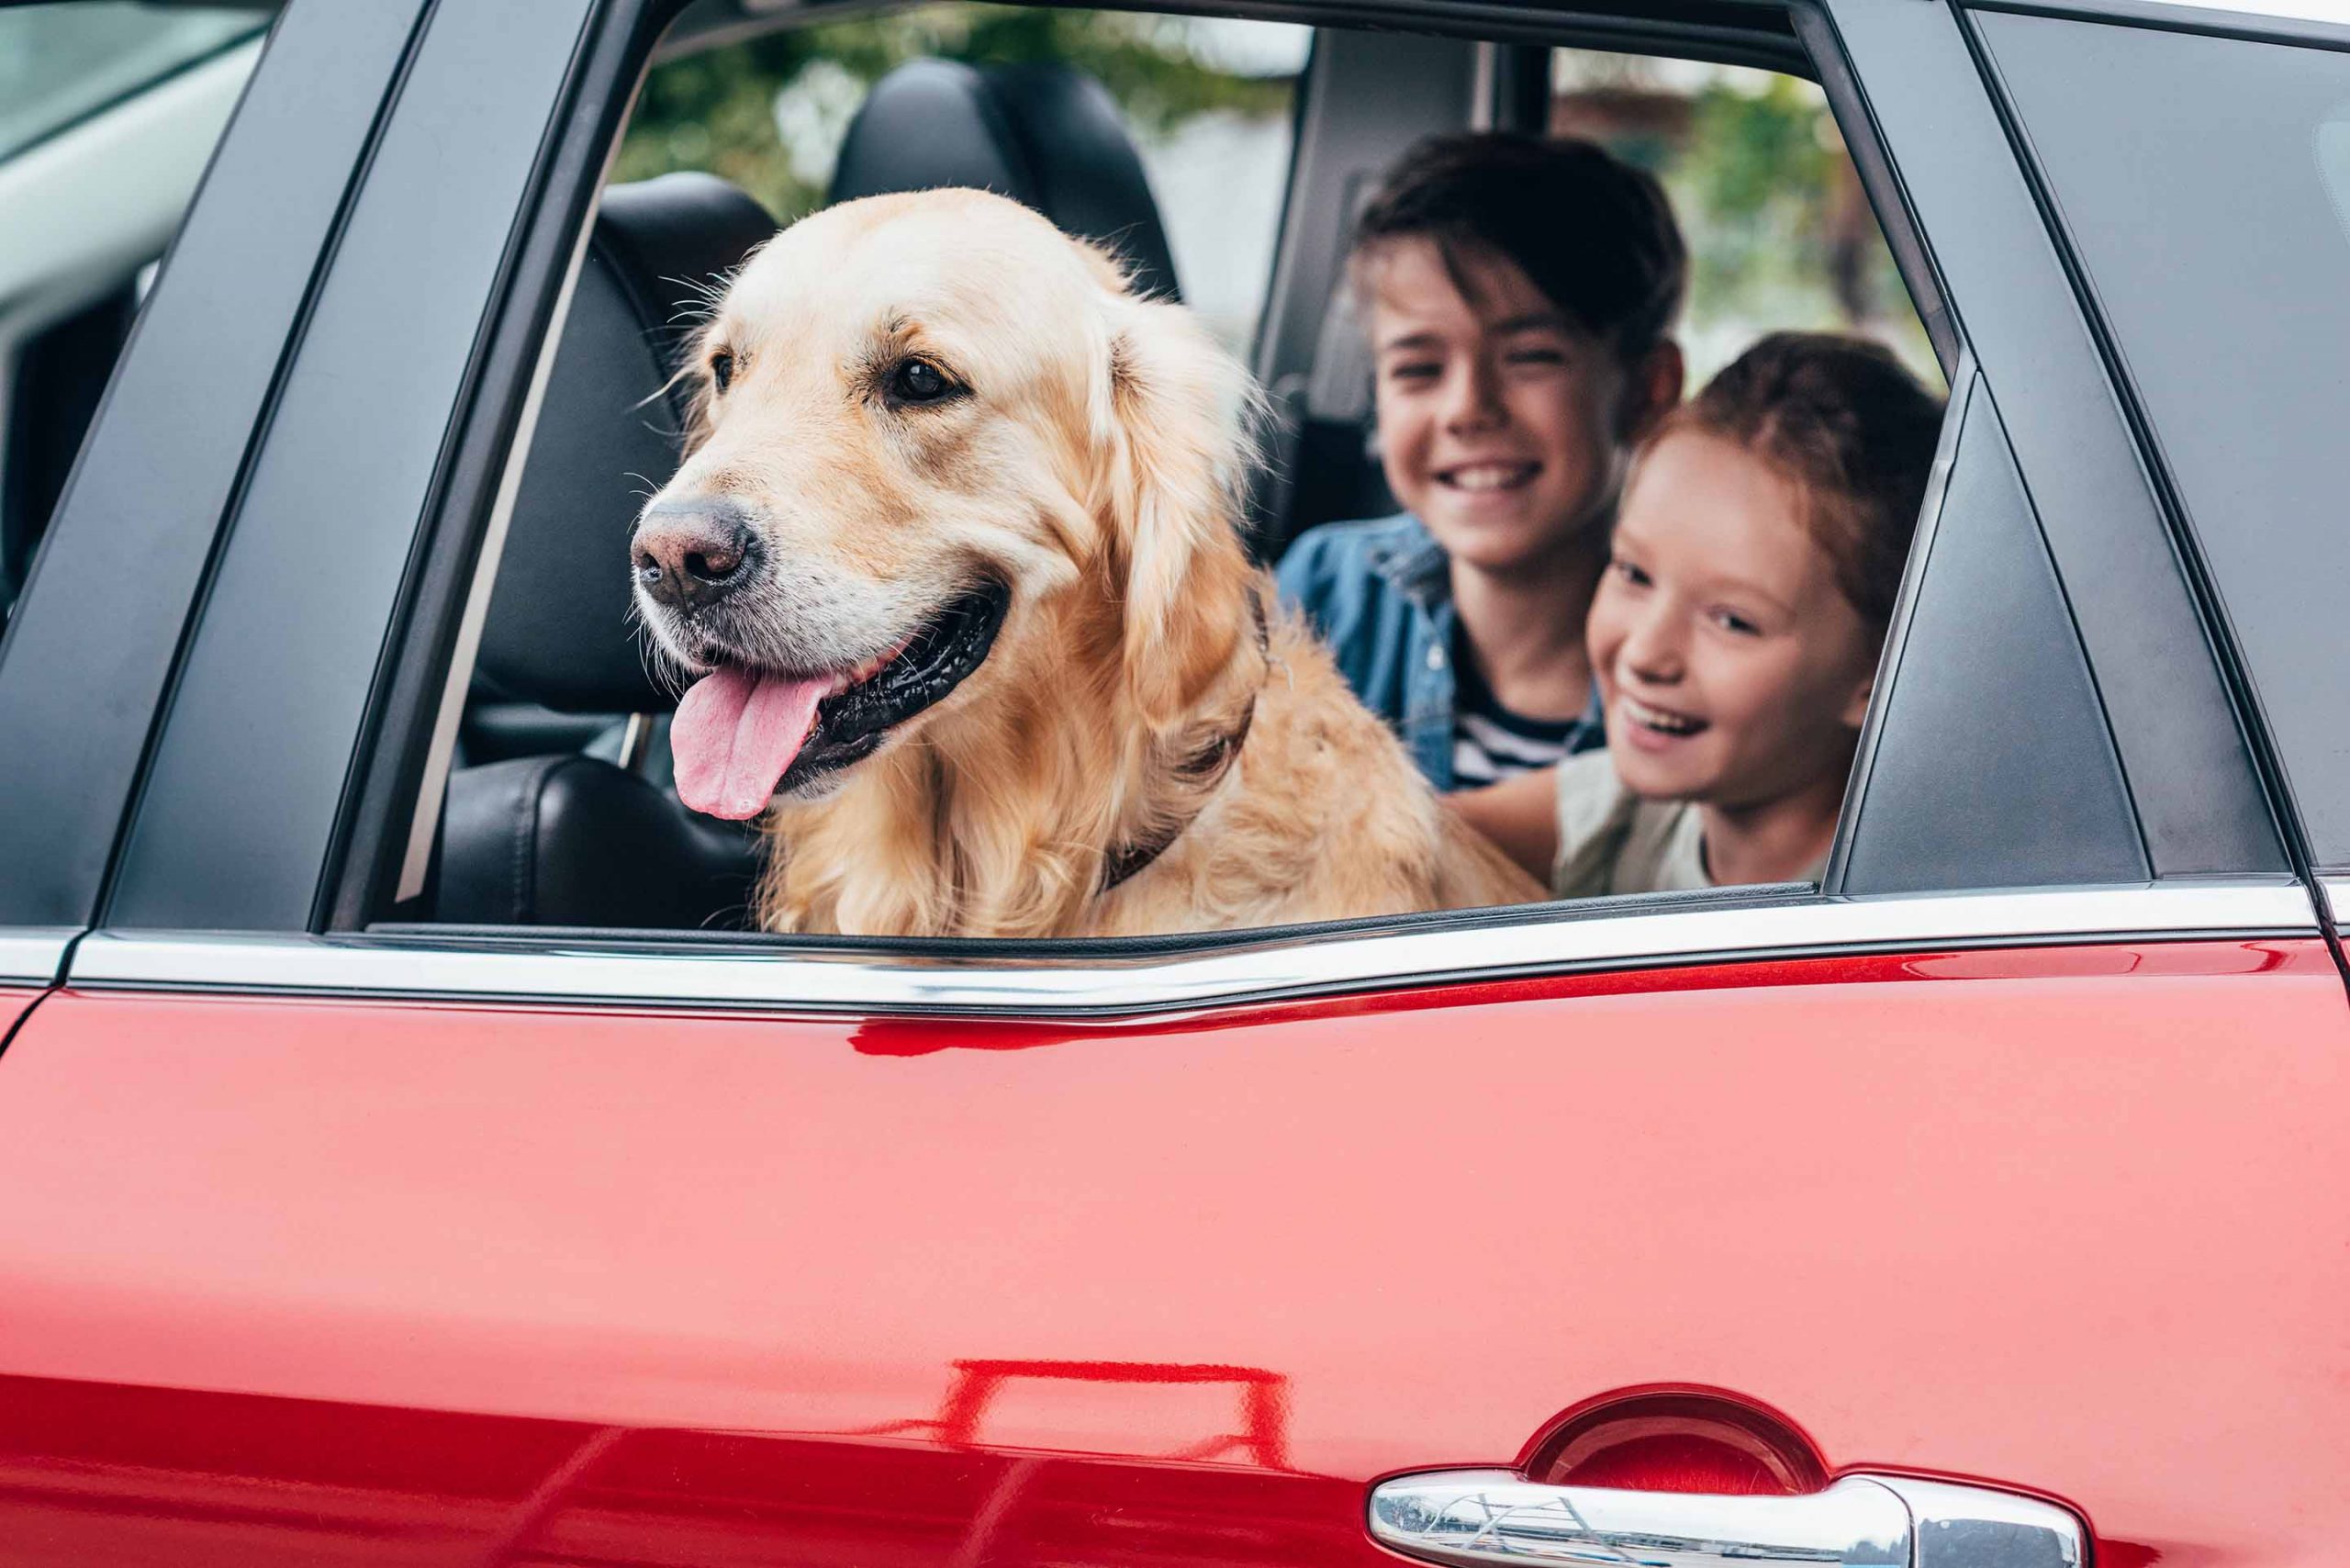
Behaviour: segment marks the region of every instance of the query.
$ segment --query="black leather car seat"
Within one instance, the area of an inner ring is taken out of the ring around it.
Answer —
[[[1176,272],[1166,233],[1141,161],[1114,101],[1097,81],[1069,67],[1049,62],[979,66],[929,58],[901,65],[876,84],[852,122],[836,164],[830,195],[834,202],[878,194],[961,185],[991,190],[1035,208],[1066,231],[1115,250],[1145,292],[1180,299]]]
[[[569,714],[665,714],[675,698],[650,678],[631,622],[628,543],[641,499],[669,478],[679,462],[685,393],[672,380],[703,289],[776,232],[773,218],[736,187],[708,174],[678,174],[607,190],[590,237],[512,510],[476,663],[478,680],[498,693]],[[756,867],[755,837],[743,827],[690,813],[659,778],[575,750],[455,769],[446,795],[434,915],[440,922],[686,928],[741,922]]]

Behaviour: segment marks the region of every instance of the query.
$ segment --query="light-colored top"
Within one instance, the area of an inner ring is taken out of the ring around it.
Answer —
[[[1711,888],[1716,885],[1706,868],[1701,812],[1694,801],[1640,798],[1623,785],[1606,751],[1572,756],[1559,765],[1557,776],[1558,856],[1553,868],[1553,895],[1561,899]],[[1818,880],[1825,862],[1809,868],[1797,880]]]

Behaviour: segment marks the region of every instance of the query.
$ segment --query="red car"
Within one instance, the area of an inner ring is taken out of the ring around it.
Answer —
[[[629,484],[676,454],[657,417],[665,278],[723,267],[762,228],[723,187],[686,178],[601,191],[647,62],[805,24],[834,8],[725,0],[291,0],[274,23],[151,292],[120,247],[95,305],[28,338],[7,324],[10,616],[0,666],[0,1564],[1181,1564],[1831,1562],[1978,1568],[2333,1564],[2350,1546],[2350,1006],[2333,905],[2350,884],[2350,24],[2170,0],[1348,0],[1230,7],[1313,25],[1255,369],[1281,399],[1289,488],[1265,501],[1267,552],[1362,479],[1360,419],[1318,384],[1346,222],[1366,175],[1431,128],[1536,124],[1554,47],[1752,64],[1818,82],[1952,387],[1944,451],[1825,881],[1131,943],[917,945],[695,929],[741,897],[745,843],[685,814],[643,764],[651,693],[621,626]],[[861,130],[872,166],[971,154],[1073,229],[1149,201],[1094,88],[1013,103],[983,71]],[[0,212],[14,188],[123,121],[92,116],[0,159]],[[62,364],[82,364],[87,427],[57,434]],[[50,458],[61,500],[25,498]]]

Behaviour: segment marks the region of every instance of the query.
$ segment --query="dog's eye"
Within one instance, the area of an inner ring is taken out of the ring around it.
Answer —
[[[718,393],[722,394],[728,389],[735,369],[734,356],[730,352],[721,351],[712,355],[710,365],[710,372],[714,387]]]
[[[934,403],[946,398],[956,389],[938,367],[924,360],[910,358],[900,362],[890,370],[887,378],[887,391],[893,401],[912,404]]]

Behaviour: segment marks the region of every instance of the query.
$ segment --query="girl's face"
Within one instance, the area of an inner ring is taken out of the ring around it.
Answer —
[[[1608,745],[1620,778],[1634,793],[1740,808],[1775,801],[1848,769],[1869,695],[1881,642],[1839,589],[1830,560],[1804,527],[1799,489],[1768,463],[1734,442],[1701,432],[1665,436],[1641,461],[1623,501],[1608,567],[1590,612],[1586,639],[1605,704]]]
[[[1651,394],[1607,344],[1573,326],[1513,262],[1472,250],[1457,253],[1468,296],[1455,285],[1434,241],[1415,238],[1389,241],[1364,263],[1376,375],[1377,421],[1385,474],[1396,498],[1418,517],[1452,557],[1495,572],[1539,566],[1573,551],[1595,548],[1621,481],[1627,442],[1645,421]],[[1671,395],[1678,396],[1678,354]]]

